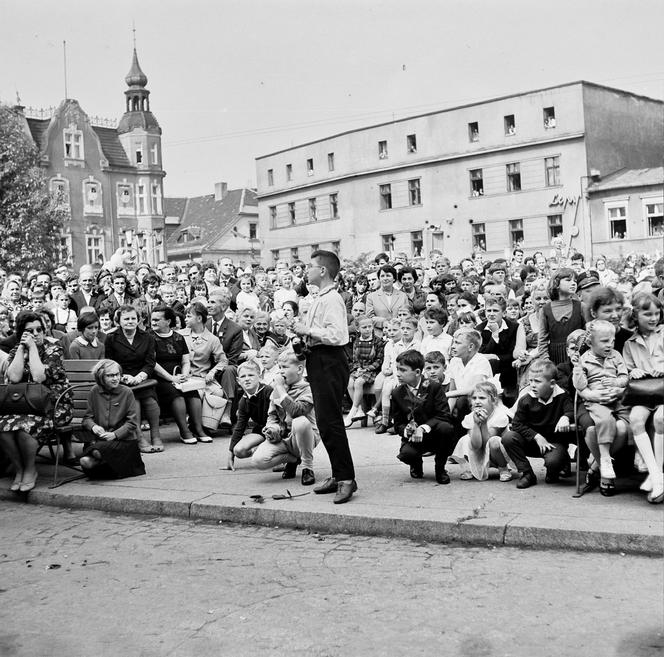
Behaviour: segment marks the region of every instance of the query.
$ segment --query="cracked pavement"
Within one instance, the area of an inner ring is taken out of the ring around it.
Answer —
[[[663,578],[662,559],[633,556],[457,547],[390,538],[319,534],[280,528],[203,523],[162,517],[134,517],[0,502],[0,656],[5,657],[117,657],[259,656],[418,655],[514,656],[592,654],[646,657],[662,654]]]

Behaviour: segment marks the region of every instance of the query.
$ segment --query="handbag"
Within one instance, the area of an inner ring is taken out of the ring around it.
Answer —
[[[43,384],[30,381],[28,382],[0,384],[0,415],[27,415],[46,416],[52,413],[54,403],[53,396],[49,388]]]
[[[181,383],[174,383],[173,386],[177,389],[184,393],[192,391],[197,391],[206,389],[206,383],[204,378],[200,377],[193,376]]]
[[[211,382],[206,388],[203,395],[202,406],[202,424],[205,429],[214,430],[218,428],[229,400],[225,398],[223,389],[217,382]]]
[[[623,402],[624,406],[640,406],[651,407],[664,404],[664,377],[648,377],[640,379],[634,379],[630,380],[624,393]]]

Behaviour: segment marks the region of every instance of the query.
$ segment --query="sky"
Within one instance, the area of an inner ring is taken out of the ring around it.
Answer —
[[[149,81],[151,108],[162,127],[165,196],[194,196],[213,193],[215,182],[226,181],[230,188],[256,185],[255,157],[354,128],[461,104],[583,79],[660,99],[664,98],[663,0],[209,0],[116,0],[112,2],[61,0],[0,0],[0,102],[15,104],[17,91],[25,106],[46,107],[57,105],[65,98],[63,44],[66,40],[68,97],[77,99],[87,114],[119,119],[124,111],[125,76],[130,68],[135,24],[139,61]]]

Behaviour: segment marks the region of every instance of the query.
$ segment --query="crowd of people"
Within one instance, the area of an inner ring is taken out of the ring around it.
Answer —
[[[77,274],[64,265],[51,272],[8,272],[0,269],[0,366],[4,383],[41,382],[56,396],[67,389],[65,359],[94,360],[94,385],[78,439],[85,444],[81,455],[69,439],[63,440],[65,462],[79,464],[92,479],[144,475],[143,456],[164,451],[160,428],[165,418],[176,422],[183,444],[211,443],[218,435],[231,434],[225,467],[233,471],[237,459],[248,459],[257,469],[281,471],[284,478],[295,478],[300,465],[302,486],[315,484],[314,451],[321,438],[333,461],[333,475],[315,492],[338,492],[334,502],[346,502],[357,489],[345,432],[372,421],[374,434],[396,434],[402,439],[397,458],[408,466],[412,479],[423,479],[423,457],[433,455],[437,483],[450,484],[449,466],[460,479],[485,481],[492,475],[523,490],[538,482],[530,459],[544,458],[547,483],[554,484],[571,473],[571,447],[581,435],[579,461],[585,473],[584,493],[597,489],[606,497],[616,494],[615,477],[642,474],[640,486],[650,503],[664,502],[664,259],[626,258],[617,266],[600,256],[588,264],[580,252],[563,259],[514,250],[510,258],[484,259],[480,253],[456,263],[438,251],[412,263],[403,255],[378,254],[368,268],[340,267],[335,255],[320,251],[310,264],[280,260],[272,267],[236,267],[230,258],[181,266],[163,262],[154,267],[115,260],[98,270],[84,265]],[[7,414],[0,406],[0,451],[13,469],[12,491],[27,492],[35,486],[37,437],[71,418],[65,402],[56,416]],[[340,312],[328,293],[331,289],[341,297]]]

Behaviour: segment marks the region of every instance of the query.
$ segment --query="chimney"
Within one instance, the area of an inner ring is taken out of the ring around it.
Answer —
[[[228,186],[226,182],[215,183],[215,201],[219,201],[223,200],[227,193]]]

